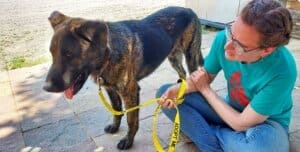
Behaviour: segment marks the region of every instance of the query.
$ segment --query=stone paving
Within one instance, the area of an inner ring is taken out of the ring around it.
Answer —
[[[126,132],[127,128],[125,119],[123,119],[119,132],[115,134],[105,134],[104,127],[112,121],[112,116],[101,104],[97,95],[97,86],[89,79],[76,97],[71,101],[66,101],[61,94],[51,94],[42,90],[43,83],[49,67],[50,63],[46,63],[32,67],[9,71],[0,72],[0,152],[15,152],[19,151],[24,152],[52,151],[93,152],[113,152],[118,151],[116,145]],[[177,79],[177,74],[170,66],[168,62],[164,62],[155,72],[148,77],[140,81],[141,89],[141,102],[153,98],[156,91],[161,84],[169,82],[175,82]],[[136,152],[147,151],[155,151],[152,143],[151,132],[151,128],[153,113],[156,105],[152,105],[140,110],[140,127],[135,139],[133,147],[129,151]],[[300,82],[299,77],[293,93],[294,99],[293,117],[290,131],[291,151],[296,152],[300,151]],[[159,116],[158,132],[159,138],[163,146],[167,149],[172,124],[162,113]],[[226,85],[221,73],[212,85],[222,96],[226,93]],[[292,49],[298,65],[298,70],[300,66],[300,40],[292,40],[288,46]],[[215,33],[213,32],[203,34],[203,39],[202,50],[206,55]],[[177,151],[186,151],[190,152],[197,151],[193,144],[180,142],[177,146]]]

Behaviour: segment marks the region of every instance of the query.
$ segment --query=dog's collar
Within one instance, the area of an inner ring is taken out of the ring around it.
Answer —
[[[104,84],[104,80],[101,75],[102,75],[102,74],[104,70],[107,66],[108,65],[108,61],[107,60],[104,64],[103,68],[101,68],[98,76],[97,77],[97,81],[99,85],[100,86]]]
[[[104,84],[104,81],[102,77],[98,76],[97,79],[97,83],[99,86],[99,90],[101,90],[101,86],[105,85]]]
[[[106,48],[105,55],[103,60],[104,60],[102,68],[101,68],[97,77],[97,80],[99,85],[103,85],[104,83],[104,81],[102,77],[102,74],[107,67],[109,63],[109,60],[110,52],[109,48]]]

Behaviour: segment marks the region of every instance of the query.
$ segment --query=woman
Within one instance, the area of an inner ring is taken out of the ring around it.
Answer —
[[[205,60],[204,66],[193,72],[187,79],[187,88],[184,102],[179,107],[181,119],[181,131],[192,140],[201,151],[206,152],[214,151],[253,152],[271,152],[275,151],[282,152],[289,152],[288,130],[291,117],[292,101],[292,92],[297,76],[296,64],[290,52],[284,45],[288,44],[292,28],[292,19],[288,10],[282,6],[278,1],[272,0],[252,0],[243,9],[241,13],[233,23],[217,34],[210,51]],[[179,86],[179,84],[168,84],[161,87],[157,92],[157,96],[163,98],[158,102],[164,107],[163,111],[172,121],[176,112],[174,109],[174,103],[166,99],[175,100]],[[209,86],[218,72],[223,70],[228,86],[228,96],[223,99]]]

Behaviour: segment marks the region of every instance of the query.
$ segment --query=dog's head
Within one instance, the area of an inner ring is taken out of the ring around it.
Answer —
[[[106,52],[107,48],[107,29],[106,25],[102,22],[85,20],[80,18],[75,18],[69,17],[59,12],[55,11],[50,15],[49,20],[54,30],[54,34],[52,38],[50,47],[50,51],[52,55],[52,64],[47,76],[46,81],[44,88],[46,91],[53,92],[64,92],[66,97],[70,99],[80,90],[87,79],[92,70],[96,68],[101,64]]]

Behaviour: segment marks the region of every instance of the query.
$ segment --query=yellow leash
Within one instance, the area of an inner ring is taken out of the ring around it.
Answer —
[[[182,103],[184,99],[184,95],[187,85],[185,80],[180,78],[181,84],[176,98],[177,104],[175,104],[176,112],[175,120],[174,121],[172,133],[170,141],[169,146],[168,152],[174,152],[176,143],[178,142],[180,129],[180,116],[179,111],[177,107],[177,105]],[[156,98],[148,100],[137,106],[127,109],[123,111],[117,111],[113,109],[104,96],[102,91],[100,86],[98,94],[100,98],[100,99],[108,111],[109,111],[114,115],[122,115],[129,112],[133,111],[139,108],[147,106],[155,102],[156,102],[161,99],[160,98]],[[152,126],[152,138],[154,146],[157,152],[164,152],[164,150],[160,143],[158,138],[157,135],[157,129],[156,129],[159,111],[161,109],[161,105],[158,105],[155,110],[154,113],[153,121]]]

